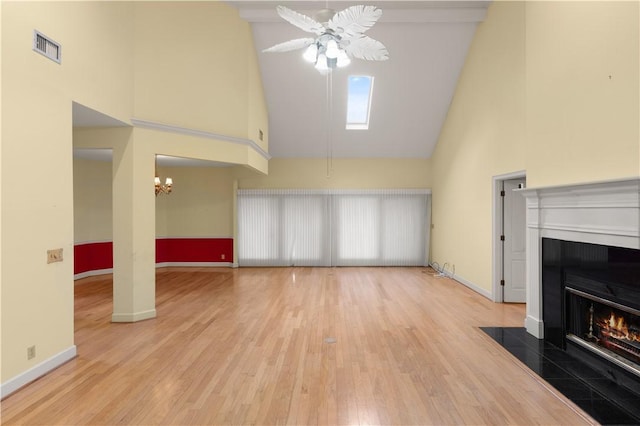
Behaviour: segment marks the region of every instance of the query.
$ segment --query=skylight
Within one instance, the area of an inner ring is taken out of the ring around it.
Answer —
[[[365,130],[369,128],[369,118],[370,114],[371,98],[373,87],[373,76],[348,76],[348,99],[347,112],[346,129],[363,129]]]

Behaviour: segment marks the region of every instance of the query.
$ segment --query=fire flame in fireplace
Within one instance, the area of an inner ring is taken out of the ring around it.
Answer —
[[[623,316],[618,316],[613,312],[611,312],[610,317],[603,321],[603,325],[606,330],[612,335],[610,336],[620,339],[627,339],[625,340],[640,342],[640,333],[636,330],[630,331]]]
[[[616,315],[612,312],[608,321],[609,328],[614,329],[624,335],[628,335],[628,329],[625,323],[625,321],[623,317],[617,317],[616,319]]]

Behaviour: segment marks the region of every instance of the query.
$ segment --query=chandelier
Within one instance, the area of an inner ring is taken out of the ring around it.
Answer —
[[[158,177],[157,166],[157,154],[155,157],[155,179],[154,177],[155,195],[157,196],[161,194],[170,194],[172,191],[172,186],[173,182],[171,177],[167,177],[163,185],[159,176]]]

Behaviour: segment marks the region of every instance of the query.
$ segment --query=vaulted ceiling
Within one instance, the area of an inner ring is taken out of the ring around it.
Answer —
[[[269,112],[269,150],[273,157],[390,157],[429,158],[435,147],[476,27],[485,17],[489,1],[369,1],[365,2],[335,1],[227,1],[239,10],[240,16],[251,23]],[[330,77],[323,76],[302,58],[302,51],[279,53],[262,53],[263,49],[290,39],[313,36],[279,18],[276,12],[276,5],[283,5],[309,16],[326,7],[338,11],[355,4],[375,5],[383,10],[382,17],[366,34],[382,43],[388,48],[390,59],[381,63],[354,59],[348,67],[334,70]],[[347,79],[348,75],[369,75],[375,77],[369,130],[346,130]]]
[[[478,24],[484,20],[490,1],[480,0],[405,1],[399,0],[357,2],[340,0],[322,1],[255,1],[229,0],[225,2],[238,9],[240,16],[251,24],[269,113],[269,151],[272,157],[397,158],[427,158],[432,155],[454,93],[456,84]],[[382,17],[366,34],[383,43],[389,51],[389,61],[377,62],[354,59],[348,67],[335,70],[330,77],[324,76],[302,58],[302,51],[279,53],[262,53],[263,49],[290,39],[313,36],[286,22],[276,14],[276,6],[282,5],[309,16],[324,8],[339,11],[355,4],[373,5],[383,10]],[[374,78],[369,130],[345,130],[348,75],[368,75]],[[78,104],[74,104],[74,126],[115,126],[124,124]],[[161,156],[158,164],[172,166],[220,166],[220,164]],[[75,156],[109,160],[111,151],[96,154],[96,150],[76,150]]]

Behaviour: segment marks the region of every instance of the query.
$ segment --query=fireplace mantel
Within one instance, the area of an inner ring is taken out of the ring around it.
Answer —
[[[541,251],[543,237],[571,241],[640,249],[640,178],[594,183],[518,190],[526,199],[527,219],[527,254],[526,311],[525,328],[531,334],[540,339],[544,338],[544,327],[542,317]]]

